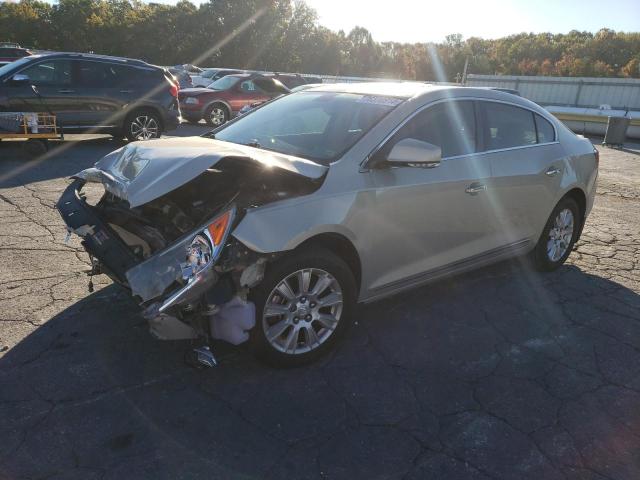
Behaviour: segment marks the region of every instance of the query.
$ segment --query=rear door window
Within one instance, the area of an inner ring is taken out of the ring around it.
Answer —
[[[534,121],[534,115],[531,111],[511,105],[493,102],[483,101],[478,103],[482,106],[483,112],[482,131],[484,139],[485,150],[494,150],[532,145],[537,143],[536,127]]]
[[[119,82],[119,76],[116,70],[117,66],[113,64],[90,61],[78,61],[78,81],[81,86],[93,88],[115,88]]]
[[[551,123],[539,115],[534,113],[537,133],[537,137],[538,143],[547,143],[555,141],[555,132],[553,127]]]
[[[64,87],[72,84],[72,74],[71,61],[62,59],[40,62],[19,72],[28,76],[32,84],[39,86]]]
[[[280,81],[272,78],[266,77],[259,77],[254,80],[254,84],[259,88],[268,93],[273,94],[282,94],[290,92]]]

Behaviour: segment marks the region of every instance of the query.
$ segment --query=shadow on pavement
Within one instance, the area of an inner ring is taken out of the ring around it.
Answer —
[[[511,262],[433,284],[384,301],[359,307],[355,325],[334,354],[309,367],[282,371],[270,369],[254,361],[242,348],[218,346],[221,367],[196,372],[182,362],[187,343],[153,341],[133,302],[115,285],[90,295],[35,330],[0,359],[0,467],[7,478],[60,475],[54,478],[397,478],[410,472],[410,478],[453,478],[479,471],[501,478],[559,478],[560,466],[572,465],[602,471],[615,478],[637,478],[640,462],[633,452],[640,429],[636,389],[640,388],[640,297],[623,286],[568,265],[554,274],[540,275]]]
[[[68,177],[83,169],[90,167],[104,155],[126,144],[124,140],[105,137],[76,140],[67,140],[60,142],[50,142],[50,148],[48,152],[35,158],[29,157],[23,150],[20,142],[0,142],[0,188],[9,188],[36,182]]]

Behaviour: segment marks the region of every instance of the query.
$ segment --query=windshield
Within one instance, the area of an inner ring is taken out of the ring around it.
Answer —
[[[231,88],[236,84],[239,79],[236,77],[229,76],[225,76],[211,83],[207,88],[220,91],[227,90]]]
[[[28,56],[0,67],[0,78],[27,63],[35,57],[32,56]]]
[[[247,145],[310,159],[322,164],[327,165],[338,158],[351,147],[402,100],[392,97],[345,93],[308,91],[285,96],[260,108],[215,132],[215,139]]]

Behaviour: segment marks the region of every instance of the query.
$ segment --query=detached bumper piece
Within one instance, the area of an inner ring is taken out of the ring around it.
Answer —
[[[92,207],[88,205],[81,194],[81,190],[85,183],[83,179],[77,179],[67,187],[56,206],[69,231],[75,233],[81,237],[83,246],[89,254],[99,259],[104,273],[108,274],[112,279],[123,285],[127,285],[125,272],[140,262],[119,237],[92,211]]]

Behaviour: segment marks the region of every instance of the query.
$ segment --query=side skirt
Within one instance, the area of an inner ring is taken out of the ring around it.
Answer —
[[[513,257],[526,253],[533,247],[532,241],[525,239],[463,260],[451,263],[423,273],[370,290],[369,296],[358,301],[361,303],[369,303],[400,292],[406,290],[418,287],[445,277],[458,274],[485,266]]]

